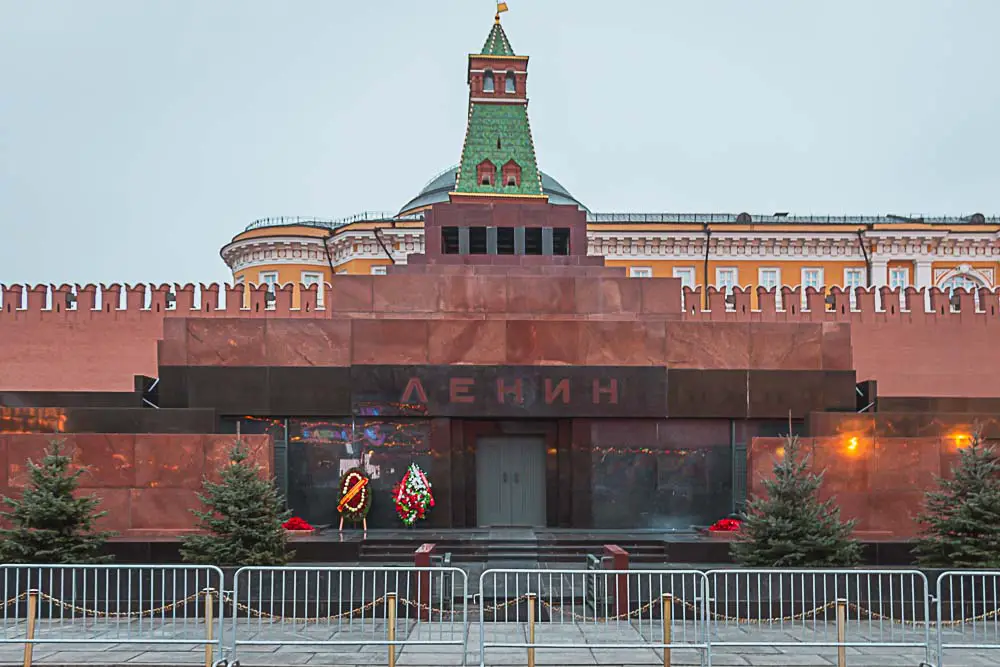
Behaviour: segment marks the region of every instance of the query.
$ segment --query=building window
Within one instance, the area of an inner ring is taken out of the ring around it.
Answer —
[[[636,267],[632,266],[634,267],[629,267],[629,276],[636,278],[651,278],[653,275],[651,267]]]
[[[902,289],[909,286],[909,269],[906,267],[893,267],[889,269],[889,286],[893,289]]]
[[[495,165],[489,160],[485,160],[477,166],[477,181],[480,185],[487,186],[493,186],[495,181],[496,169]]]
[[[780,269],[776,268],[761,268],[759,271],[759,285],[767,289],[777,289],[780,285]]]
[[[515,255],[515,229],[508,227],[497,228],[497,254],[502,255]]]
[[[857,288],[866,287],[867,280],[865,268],[848,268],[844,270],[844,288],[849,292],[850,298],[850,303],[853,310],[857,305]]]
[[[561,255],[565,256],[570,254],[570,232],[569,228],[555,228],[553,231],[553,253],[556,255]]]
[[[492,70],[486,70],[484,74],[483,83],[483,93],[495,93],[495,81],[494,74]]]
[[[819,268],[803,268],[801,276],[802,276],[801,283],[802,301],[803,307],[807,307],[808,303],[807,298],[807,288],[812,287],[818,290],[822,289],[824,283],[823,276],[823,269]]]
[[[968,274],[958,274],[944,281],[940,285],[941,289],[947,291],[950,298],[958,289],[962,289],[973,292],[974,297],[974,302],[977,309],[979,308],[979,288],[984,286],[983,282],[976,278]],[[952,311],[958,311],[953,306]]]
[[[506,187],[518,187],[521,183],[521,168],[516,161],[510,160],[503,166],[502,173],[503,182]]]
[[[508,94],[512,94],[516,93],[516,76],[514,71],[509,71],[506,73],[505,86],[505,92]]]
[[[533,228],[525,228],[525,246],[524,253],[527,255],[543,255],[543,231],[541,227],[535,227]]]
[[[387,267],[384,265],[375,265],[370,268],[371,275],[387,275]]]
[[[323,274],[314,272],[303,272],[301,281],[304,286],[308,287],[313,285],[317,285],[317,299],[316,303],[317,307],[323,307],[324,285]]]
[[[459,254],[459,231],[457,227],[443,227],[441,231],[441,236],[442,246],[441,250],[442,254]]]
[[[781,285],[780,268],[759,268],[758,282],[759,286],[769,290],[773,290],[775,294],[775,301],[776,307],[781,308],[782,296],[780,290]]]
[[[469,254],[478,255],[483,255],[488,254],[488,233],[486,227],[469,227]]]
[[[274,293],[278,282],[278,272],[261,272],[259,275],[259,284],[267,285],[267,291],[272,294]]]
[[[686,287],[694,289],[695,285],[695,269],[692,267],[675,267],[672,271],[672,277],[680,279],[682,288]]]
[[[724,291],[727,295],[731,293],[733,288],[738,284],[738,273],[736,268],[716,268],[716,287]]]

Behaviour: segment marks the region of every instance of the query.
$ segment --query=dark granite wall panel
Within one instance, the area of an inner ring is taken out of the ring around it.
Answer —
[[[241,367],[199,366],[187,368],[187,394],[189,407],[213,407],[222,415],[230,414],[239,415],[269,415],[268,367]]]
[[[577,367],[543,368],[532,366],[354,366],[351,370],[353,412],[359,416],[376,415],[523,418],[642,416],[662,417],[666,415],[666,372],[661,368],[611,367]]]
[[[747,371],[743,370],[719,370],[677,369],[671,368],[668,372],[668,404],[667,415],[681,417],[708,418],[743,418],[746,414]]]
[[[160,382],[157,386],[162,407],[213,407],[222,415],[324,416],[350,413],[350,370],[346,367],[160,367]]]
[[[732,500],[732,458],[729,421],[643,420],[614,421],[592,421],[592,502],[593,524],[594,528],[646,528],[687,530],[693,525],[706,525],[729,513]]]
[[[434,459],[441,454],[431,450],[431,420],[349,419],[289,419],[288,463],[289,475],[289,506],[298,515],[317,525],[337,524],[340,518],[336,508],[339,498],[338,484],[342,472],[355,465],[362,465],[370,475],[373,495],[368,528],[396,528],[402,525],[395,512],[391,496],[392,487],[400,480],[411,462],[416,462],[425,471],[431,484],[435,487],[439,467]],[[447,519],[447,507],[435,507],[422,527],[430,527]],[[444,513],[444,517],[435,516]]]
[[[422,365],[358,365],[350,367],[163,367],[158,388],[162,407],[213,407],[222,415],[327,416],[331,415],[448,417],[465,418],[727,418],[731,419],[787,417],[790,408],[794,418],[803,418],[808,412],[833,410],[856,411],[855,373],[850,371],[668,369],[661,366],[584,366]]]
[[[0,433],[120,433],[124,434],[143,433],[215,433],[217,426],[215,411],[210,409],[158,409],[147,408],[0,408]]]

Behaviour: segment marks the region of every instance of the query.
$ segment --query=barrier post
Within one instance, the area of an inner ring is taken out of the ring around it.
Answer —
[[[28,598],[26,640],[34,640],[39,593],[37,589],[33,589],[28,592]],[[24,649],[23,663],[25,667],[31,667],[33,656],[33,642],[26,641]]]
[[[213,637],[214,613],[213,588],[206,588],[204,592],[205,596],[205,613],[206,635],[205,658],[205,667],[212,667],[213,651],[212,643]]]
[[[671,667],[671,652],[670,645],[672,641],[671,627],[672,623],[672,614],[673,598],[672,594],[663,594],[661,598],[661,611],[663,630],[663,667]]]
[[[628,574],[620,574],[616,576],[615,589],[615,615],[620,618],[629,615],[629,605]],[[629,553],[616,544],[606,544],[603,548],[604,556],[611,561],[613,570],[624,571],[629,569]]]
[[[431,621],[430,605],[432,589],[432,571],[417,572],[415,577],[416,591],[412,594],[418,606],[417,615],[417,620]],[[418,568],[430,568],[432,555],[436,547],[435,543],[424,543],[414,553],[414,566]]]
[[[395,642],[396,636],[396,593],[386,593],[387,617],[387,621],[388,625],[387,629],[389,642]],[[390,644],[388,648],[388,667],[396,667],[396,645]]]
[[[527,650],[528,657],[527,662],[528,667],[535,667],[535,651],[534,647],[535,639],[535,624],[536,602],[536,594],[532,593],[527,593],[528,611],[528,642],[529,646]]]
[[[836,602],[836,618],[837,630],[838,652],[838,667],[846,667],[846,646],[844,645],[846,640],[846,617],[847,601],[839,598]]]

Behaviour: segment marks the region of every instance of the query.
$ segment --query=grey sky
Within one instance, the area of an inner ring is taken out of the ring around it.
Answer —
[[[396,210],[432,176],[459,160],[466,115],[465,54],[480,49],[492,22],[493,0],[0,0],[0,282],[198,282],[228,278],[217,249],[254,218],[279,215],[347,216],[363,210]],[[529,55],[529,108],[540,164],[594,211],[859,213],[1000,214],[1000,89],[998,85],[1000,3],[995,0],[613,0],[511,0],[504,25],[517,52]]]

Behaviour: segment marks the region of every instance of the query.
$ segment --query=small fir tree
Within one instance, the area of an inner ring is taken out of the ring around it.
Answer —
[[[786,438],[783,457],[775,461],[773,478],[763,481],[767,496],[752,499],[747,505],[747,515],[742,524],[739,538],[731,545],[734,559],[742,565],[761,567],[844,567],[856,565],[860,557],[860,545],[850,537],[855,521],[841,522],[839,510],[830,499],[822,503],[817,496],[824,475],[809,471],[809,457],[803,452],[797,435]]]
[[[94,495],[79,497],[75,496],[83,470],[70,471],[72,458],[63,453],[62,441],[51,442],[40,465],[28,459],[30,481],[19,500],[3,496],[3,502],[12,509],[0,514],[13,527],[0,530],[0,561],[7,563],[44,564],[91,564],[111,561],[111,557],[102,554],[106,539],[115,533],[94,531],[94,522],[105,515],[106,511],[97,511],[101,500]]]
[[[227,566],[265,566],[286,564],[293,554],[287,550],[287,538],[283,523],[291,514],[284,509],[284,501],[271,481],[262,476],[260,467],[249,460],[249,453],[239,439],[230,452],[230,460],[220,471],[220,482],[203,481],[204,492],[198,495],[206,511],[192,510],[199,520],[199,527],[209,533],[188,536],[184,539],[181,549],[182,559],[191,563]]]
[[[919,564],[924,567],[983,568],[992,569],[1000,567],[1000,460],[994,448],[983,443],[977,431],[972,436],[970,445],[962,449],[951,479],[938,478],[938,490],[926,492],[925,511],[918,517],[925,527],[914,549]]]

